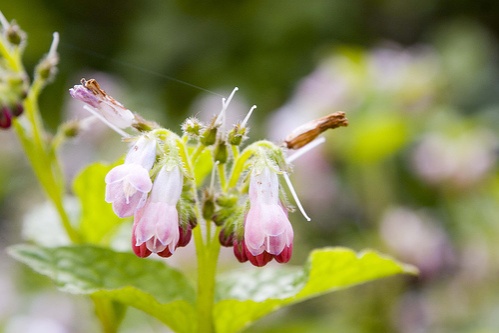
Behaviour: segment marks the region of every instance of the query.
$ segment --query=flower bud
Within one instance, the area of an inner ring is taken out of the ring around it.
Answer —
[[[235,124],[233,128],[228,134],[228,140],[229,144],[236,146],[239,146],[245,138],[245,136],[247,129],[246,127],[239,125],[241,124]]]
[[[177,244],[177,247],[183,247],[187,246],[191,239],[192,235],[192,229],[190,225],[188,225],[184,228],[180,226],[179,227],[179,240]]]
[[[79,134],[81,130],[81,126],[79,121],[69,121],[61,125],[61,129],[64,136],[64,137],[69,138],[75,138]]]
[[[26,33],[20,29],[19,25],[17,25],[15,21],[12,21],[12,22],[6,30],[5,33],[6,37],[10,44],[17,46],[19,46],[25,42],[26,38]]]
[[[205,128],[200,137],[200,141],[203,145],[208,146],[212,145],[216,142],[219,124],[217,124],[217,118],[215,117],[212,121],[210,125]]]
[[[222,228],[222,229],[219,234],[219,240],[221,245],[225,247],[229,247],[233,246],[233,242],[235,237],[233,232],[228,231],[226,228]]]
[[[248,257],[246,255],[244,241],[236,239],[234,239],[233,242],[233,251],[235,256],[239,262],[243,263],[247,261],[248,261]]]
[[[196,118],[192,117],[191,118],[187,118],[185,122],[182,125],[182,131],[189,136],[197,138],[200,134],[203,127],[202,123]]]
[[[4,106],[0,109],[0,128],[7,129],[11,127],[12,121],[12,116],[11,111],[8,107]]]
[[[53,78],[56,74],[57,70],[57,65],[59,61],[59,58],[57,54],[50,54],[46,56],[48,57],[43,58],[37,66],[35,71],[38,76],[44,81],[47,81],[53,79]]]
[[[233,194],[225,194],[218,196],[216,200],[217,205],[224,207],[231,207],[237,204],[238,198],[238,196]]]
[[[205,190],[204,195],[204,197],[202,207],[202,214],[204,219],[207,220],[212,220],[215,210],[215,206],[213,192],[212,194],[209,190]]]
[[[24,108],[22,104],[23,103],[16,103],[11,110],[14,117],[18,117],[24,112]]]
[[[228,157],[228,153],[227,146],[225,142],[225,141],[220,140],[215,147],[214,152],[214,159],[215,161],[220,163],[221,164],[225,164],[227,161]]]

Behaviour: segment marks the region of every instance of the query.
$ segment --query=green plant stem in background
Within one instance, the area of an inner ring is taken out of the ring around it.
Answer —
[[[123,318],[127,308],[123,305],[112,300],[108,298],[100,297],[94,294],[90,296],[93,302],[96,315],[100,321],[103,333],[116,333]]]
[[[24,102],[24,106],[29,128],[26,128],[21,122],[16,119],[14,125],[16,132],[19,137],[26,155],[43,189],[53,204],[61,220],[61,222],[68,236],[72,243],[80,243],[80,238],[78,234],[71,224],[70,220],[63,203],[65,186],[64,185],[64,175],[63,175],[55,154],[48,143],[47,138],[40,115],[38,105],[38,98],[43,86],[43,81],[37,77],[31,86],[27,97]]]

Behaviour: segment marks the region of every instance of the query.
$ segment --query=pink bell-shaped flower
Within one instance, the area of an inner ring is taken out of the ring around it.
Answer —
[[[143,206],[152,187],[152,183],[149,175],[149,171],[152,167],[156,158],[156,140],[146,135],[144,135],[134,144],[126,156],[125,163],[110,170],[105,179],[106,185],[106,202],[112,203],[114,212],[120,217],[128,217],[133,215],[137,209]]]
[[[151,253],[155,253],[161,256],[166,257],[170,256],[175,250],[178,245],[183,246],[187,244],[190,239],[190,229],[183,232],[179,225],[179,215],[176,206],[181,196],[183,183],[183,176],[178,166],[175,166],[168,171],[167,166],[163,166],[156,176],[151,193],[145,205],[136,211],[133,230],[132,241],[132,246],[136,254],[141,257],[146,257]]]
[[[250,200],[250,208],[246,216],[244,226],[244,240],[242,244],[247,258],[253,265],[261,267],[265,265],[274,258],[279,262],[285,263],[289,261],[292,252],[293,234],[293,230],[288,218],[285,208],[281,205],[279,197],[279,186],[277,173],[267,166],[259,170],[255,169],[252,173],[250,180],[249,194]]]

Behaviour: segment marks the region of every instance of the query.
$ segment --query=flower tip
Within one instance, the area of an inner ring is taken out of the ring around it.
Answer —
[[[55,55],[56,53],[57,48],[59,43],[60,37],[59,39],[59,34],[58,32],[54,32],[53,34],[53,38],[51,46],[49,51],[49,55]]]
[[[0,12],[0,23],[5,31],[6,30],[10,27],[10,25],[8,21],[3,14],[1,10]]]

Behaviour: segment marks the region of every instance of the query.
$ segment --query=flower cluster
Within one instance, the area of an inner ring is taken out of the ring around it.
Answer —
[[[22,103],[27,94],[28,82],[27,76],[13,67],[15,67],[9,53],[0,53],[0,128],[5,129],[10,128],[12,124],[12,119],[20,116],[23,112],[24,108]],[[0,43],[6,46],[5,51],[22,51],[25,43],[26,35],[14,22],[10,23],[0,14],[1,31],[0,38]]]
[[[165,130],[159,130],[143,134],[137,138],[126,156],[124,164],[117,166],[110,170],[105,179],[106,185],[106,201],[112,204],[114,212],[121,217],[134,217],[132,240],[132,250],[140,257],[146,257],[153,253],[163,257],[170,257],[177,247],[187,246],[191,237],[191,225],[187,222],[181,221],[177,207],[182,193],[184,178],[184,174],[177,150],[176,144],[177,136]],[[151,173],[154,181],[151,180]]]
[[[203,221],[208,239],[213,236],[218,237],[222,246],[232,247],[236,258],[241,262],[248,261],[259,268],[274,259],[280,263],[288,263],[292,254],[294,233],[288,217],[289,206],[279,180],[283,178],[290,184],[287,175],[289,168],[282,148],[268,141],[258,141],[240,151],[240,147],[247,137],[248,129],[246,125],[254,106],[245,119],[227,131],[223,131],[227,107],[233,94],[223,102],[221,111],[208,125],[194,118],[187,119],[182,126],[183,133],[182,137],[158,126],[151,126],[104,92],[95,80],[82,80],[82,84],[70,89],[71,96],[86,103],[86,108],[107,123],[120,134],[133,142],[123,164],[115,167],[106,176],[106,201],[112,204],[115,213],[121,217],[134,217],[132,232],[132,249],[138,257],[146,257],[153,253],[163,257],[170,257],[176,248],[186,246],[198,221]],[[302,131],[287,138],[289,142],[301,141],[300,147],[312,140],[324,129],[318,127],[322,122],[316,122],[306,128],[311,134]],[[209,173],[196,172],[197,166],[201,169],[211,168],[211,182],[203,188],[197,187]],[[140,133],[132,137],[124,130],[134,129]],[[291,191],[299,208],[301,207],[291,186]],[[217,235],[212,231],[215,224]],[[204,154],[207,149],[210,153]]]
[[[14,119],[21,116],[24,112],[25,108],[24,104],[27,97],[35,98],[44,84],[51,80],[54,77],[59,59],[57,52],[59,37],[57,33],[54,33],[52,44],[49,51],[40,61],[35,68],[34,77],[34,81],[30,84],[28,75],[25,71],[21,61],[26,42],[27,36],[14,21],[9,22],[0,11],[0,129],[7,129],[11,127]]]

